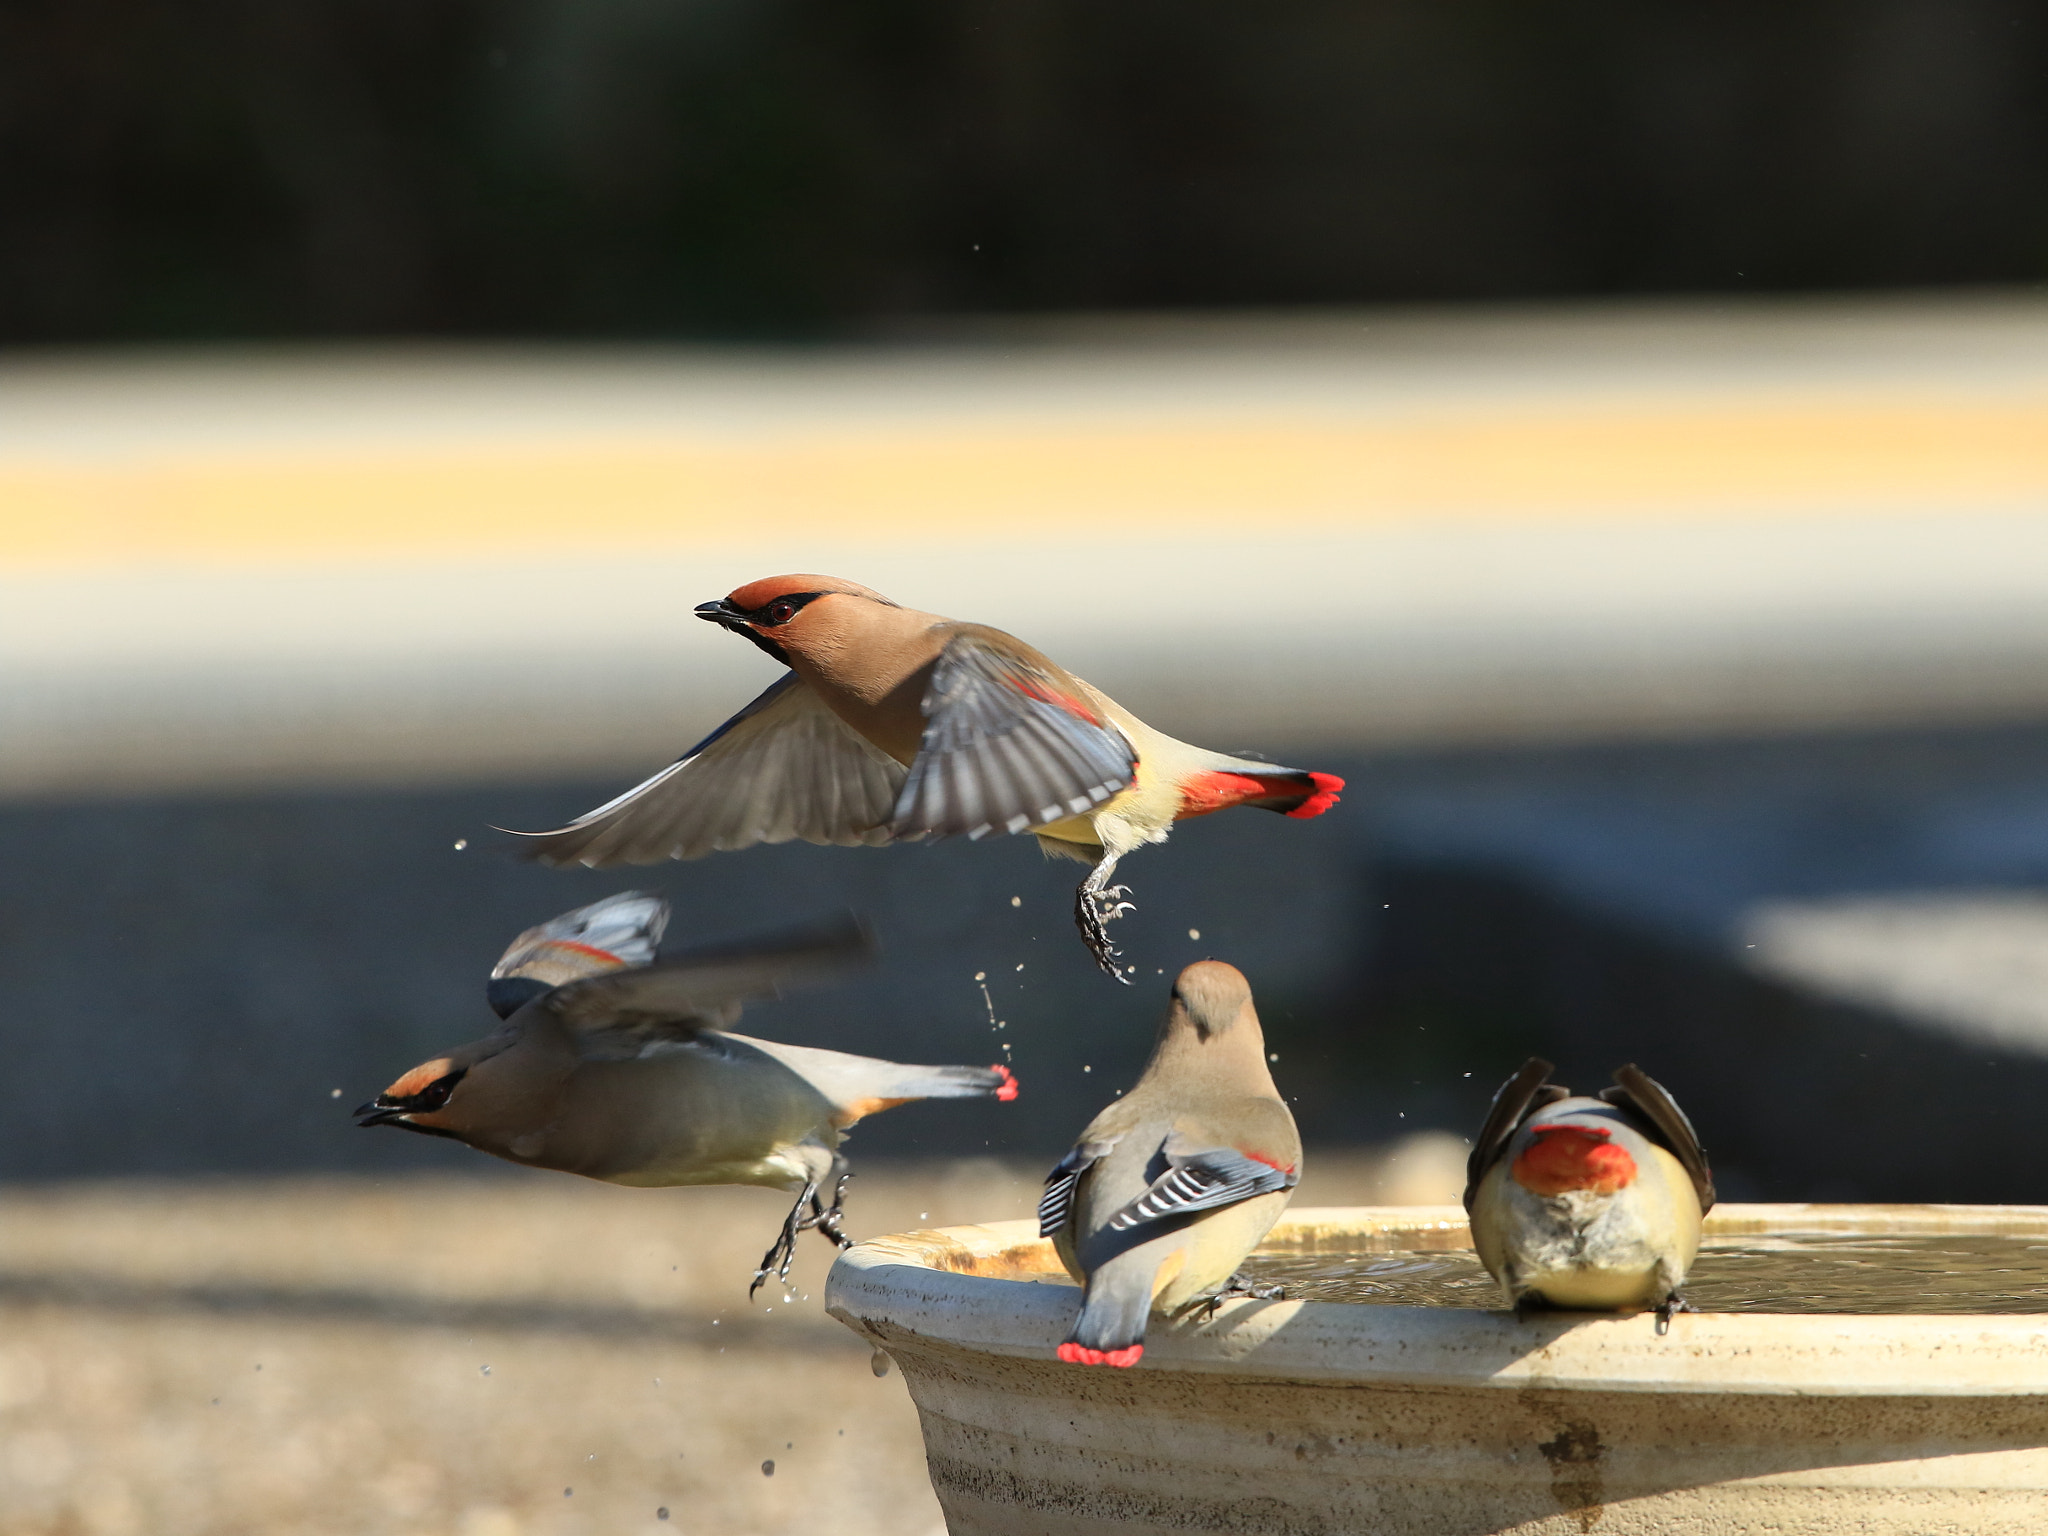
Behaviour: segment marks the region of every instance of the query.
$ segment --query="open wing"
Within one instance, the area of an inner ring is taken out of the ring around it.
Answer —
[[[1073,678],[1008,635],[978,626],[962,626],[939,655],[922,704],[926,724],[917,756],[897,798],[891,823],[897,837],[963,835],[975,840],[996,832],[1016,833],[1078,814],[1106,801],[1131,782],[1137,757],[1122,733],[1100,715]]]
[[[1712,1208],[1716,1197],[1706,1154],[1691,1123],[1669,1092],[1631,1063],[1614,1072],[1616,1086],[1600,1092],[1601,1100],[1633,1112],[1653,1129],[1654,1137],[1677,1157],[1693,1183],[1703,1214]]]
[[[1251,1198],[1292,1188],[1300,1177],[1295,1169],[1276,1167],[1229,1146],[1186,1151],[1178,1149],[1170,1137],[1167,1148],[1168,1168],[1142,1195],[1109,1217],[1108,1230],[1125,1231],[1238,1203]]]
[[[871,956],[872,945],[859,924],[850,918],[830,927],[791,933],[772,939],[664,959],[646,967],[613,971],[561,986],[546,996],[545,1005],[577,1036],[580,1054],[595,1059],[638,1056],[651,1043],[688,1040],[705,1028],[723,1028],[737,1018],[742,1002],[839,975]]]
[[[669,903],[656,893],[629,891],[571,911],[524,931],[511,943],[492,970],[487,985],[487,1001],[503,1019],[532,999],[560,985],[624,966],[643,966],[652,963],[670,914]]]
[[[1569,1089],[1547,1082],[1553,1063],[1532,1057],[1496,1092],[1486,1120],[1468,1158],[1468,1176],[1463,1198],[1469,1214],[1481,1180],[1503,1153],[1514,1132],[1531,1113],[1571,1096]]]
[[[530,857],[549,864],[581,863],[593,867],[699,857],[707,853],[799,839],[819,845],[880,845],[897,836],[888,825],[906,769],[841,721],[794,672],[788,673],[681,759],[626,793],[555,831],[531,834]]]

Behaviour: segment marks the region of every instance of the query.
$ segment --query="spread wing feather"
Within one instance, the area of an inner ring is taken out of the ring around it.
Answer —
[[[1106,1226],[1113,1231],[1124,1231],[1152,1223],[1214,1209],[1290,1188],[1298,1182],[1298,1174],[1255,1159],[1234,1148],[1212,1148],[1183,1153],[1168,1149],[1168,1169],[1139,1197],[1112,1215]]]
[[[578,1051],[589,1057],[631,1057],[655,1043],[687,1041],[703,1029],[729,1027],[746,999],[775,996],[790,988],[829,978],[867,959],[873,948],[861,925],[850,918],[833,926],[663,959],[644,967],[609,972],[557,988],[545,997],[545,1006],[578,1037]]]
[[[699,857],[710,852],[799,839],[819,845],[880,845],[899,835],[887,825],[906,769],[843,723],[794,672],[787,674],[675,763],[624,794],[554,831],[535,834],[529,856],[549,864],[581,863],[593,867]]]
[[[1137,758],[1121,732],[1098,716],[1073,680],[998,631],[963,627],[944,647],[921,704],[926,720],[919,751],[896,801],[891,824],[898,837],[963,835],[976,840],[997,832],[1016,833],[1078,814],[1106,801],[1131,782]]]
[[[1463,1199],[1469,1214],[1482,1178],[1502,1154],[1516,1130],[1531,1113],[1571,1096],[1567,1088],[1547,1082],[1553,1063],[1532,1057],[1496,1092],[1486,1120],[1468,1158],[1468,1177]]]
[[[1652,1128],[1654,1138],[1675,1155],[1691,1179],[1703,1213],[1711,1209],[1716,1197],[1706,1153],[1691,1122],[1667,1090],[1631,1063],[1614,1072],[1616,1086],[1599,1093],[1602,1100],[1633,1112]]]

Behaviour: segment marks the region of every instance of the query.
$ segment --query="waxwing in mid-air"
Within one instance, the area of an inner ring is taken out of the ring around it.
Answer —
[[[1237,1269],[1282,1213],[1298,1180],[1302,1152],[1296,1126],[1270,1075],[1260,1026],[1246,979],[1231,965],[1205,960],[1181,971],[1149,1062],[1135,1088],[1101,1112],[1048,1178],[1039,1209],[1041,1235],[1052,1239],[1065,1268],[1085,1288],[1079,1316],[1058,1357],[1072,1363],[1129,1367],[1140,1359],[1150,1312],[1173,1314],[1226,1294],[1274,1295],[1278,1291],[1239,1283]]]
[[[814,574],[761,579],[695,611],[758,646],[791,670],[673,765],[559,830],[534,835],[533,856],[553,864],[643,863],[797,839],[819,844],[872,845],[927,837],[1033,833],[1044,850],[1093,865],[1076,896],[1076,922],[1101,968],[1127,981],[1103,925],[1129,909],[1123,888],[1108,884],[1119,859],[1145,843],[1164,841],[1173,822],[1245,804],[1305,819],[1335,804],[1342,779],[1208,751],[1159,733],[1037,651],[1001,631],[905,608],[856,583]]]
[[[1716,1199],[1706,1157],[1689,1121],[1666,1090],[1632,1064],[1614,1072],[1615,1085],[1594,1097],[1578,1097],[1548,1080],[1552,1064],[1532,1058],[1501,1088],[1470,1156],[1465,1201],[1477,1253],[1516,1307],[1629,1312],[1655,1308],[1662,1332],[1674,1311],[1685,1310],[1681,1287],[1700,1244],[1703,1218]]]
[[[798,1233],[813,1228],[845,1247],[839,1224],[847,1164],[838,1150],[847,1130],[866,1115],[921,1098],[1016,1097],[1016,1082],[1007,1067],[912,1066],[729,1033],[743,1002],[844,971],[867,956],[868,940],[851,920],[833,929],[655,959],[669,907],[660,897],[630,892],[575,911],[519,935],[491,973],[487,999],[503,1021],[497,1032],[416,1066],[356,1112],[362,1126],[387,1125],[455,1140],[510,1161],[636,1187],[740,1183],[796,1192],[797,1199],[754,1279],[756,1289],[772,1271],[785,1278]]]

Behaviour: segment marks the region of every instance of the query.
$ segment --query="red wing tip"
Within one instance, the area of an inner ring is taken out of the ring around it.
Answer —
[[[1308,775],[1314,787],[1314,793],[1297,807],[1285,813],[1290,819],[1303,819],[1320,815],[1338,803],[1341,791],[1345,788],[1345,779],[1335,775],[1311,771]]]
[[[1071,1341],[1059,1345],[1057,1352],[1058,1358],[1067,1363],[1090,1365],[1107,1365],[1118,1368],[1128,1368],[1134,1366],[1142,1356],[1145,1347],[1141,1343],[1110,1351],[1096,1350]]]
[[[1009,1067],[1001,1064],[993,1064],[990,1069],[1003,1079],[993,1094],[999,1102],[1012,1102],[1019,1096],[1020,1086],[1014,1074]]]

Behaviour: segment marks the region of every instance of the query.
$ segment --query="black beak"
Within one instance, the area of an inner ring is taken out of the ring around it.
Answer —
[[[358,1128],[391,1123],[406,1111],[374,1099],[350,1112],[356,1117]]]
[[[694,611],[697,617],[716,623],[747,640],[786,667],[790,664],[788,655],[781,646],[752,627],[742,611],[732,608],[726,600],[698,604]]]

